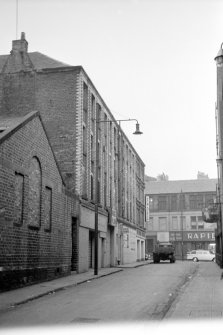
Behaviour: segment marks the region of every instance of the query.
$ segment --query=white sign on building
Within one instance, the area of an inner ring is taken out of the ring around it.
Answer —
[[[169,232],[157,232],[157,240],[160,242],[169,242]]]
[[[147,223],[149,220],[150,213],[149,210],[149,204],[150,200],[148,195],[146,195],[145,203],[146,202],[145,206],[146,208],[145,207],[146,218],[145,219]]]

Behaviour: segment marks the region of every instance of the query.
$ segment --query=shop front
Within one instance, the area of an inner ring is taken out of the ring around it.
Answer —
[[[186,259],[186,253],[192,250],[203,249],[208,250],[209,244],[211,243],[215,243],[215,232],[213,231],[171,231],[170,234],[170,241],[174,242],[175,247],[175,251],[176,259]]]

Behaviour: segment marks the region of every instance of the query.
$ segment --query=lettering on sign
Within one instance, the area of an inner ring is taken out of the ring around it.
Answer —
[[[149,207],[149,197],[147,194],[146,199],[146,222],[150,221],[149,220],[149,214],[150,216]]]
[[[183,240],[186,241],[214,241],[215,239],[215,233],[210,231],[194,232],[185,232],[184,230],[183,235]],[[174,241],[178,241],[182,240],[182,232],[170,232],[170,240]]]
[[[215,240],[215,233],[213,232],[186,232],[184,235],[184,240],[196,241],[197,240],[201,241],[204,240]]]

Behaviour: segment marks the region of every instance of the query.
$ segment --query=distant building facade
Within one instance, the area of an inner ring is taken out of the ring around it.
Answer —
[[[195,249],[208,249],[208,245],[215,242],[215,233],[216,223],[205,223],[202,214],[202,209],[212,204],[216,201],[216,189],[217,179],[198,179],[196,180],[162,181],[150,181],[146,182],[145,191],[146,219],[146,252],[151,253],[154,245],[157,241],[168,240],[173,242],[175,245],[176,258],[181,259],[185,259],[187,251]]]
[[[76,210],[70,218],[71,226],[66,230],[66,234],[70,235],[71,270],[82,272],[94,267],[95,192],[96,181],[99,187],[99,216],[98,220],[99,238],[98,256],[99,262],[99,268],[113,266],[119,263],[128,263],[145,258],[144,196],[144,164],[115,119],[85,71],[81,66],[71,66],[54,60],[38,52],[28,52],[28,44],[23,33],[21,39],[13,41],[11,54],[0,56],[0,119],[23,117],[32,111],[38,110],[65,185],[66,193],[71,195],[75,202],[74,206]],[[98,181],[95,180],[96,165],[95,158],[97,144],[99,152]],[[101,120],[98,126],[98,143],[96,144],[96,119]]]

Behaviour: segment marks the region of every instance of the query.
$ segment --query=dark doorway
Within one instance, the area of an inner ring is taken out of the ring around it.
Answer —
[[[93,247],[94,233],[93,231],[89,231],[89,268],[93,268]]]
[[[77,271],[78,269],[78,239],[77,222],[77,218],[73,217],[72,218],[72,232],[71,230],[72,238],[72,249],[71,266],[71,271]]]

